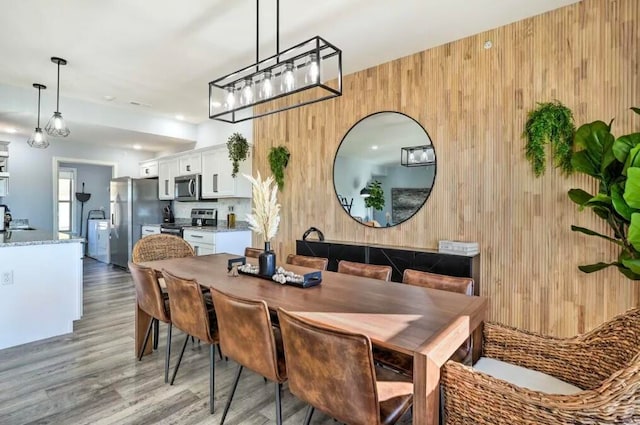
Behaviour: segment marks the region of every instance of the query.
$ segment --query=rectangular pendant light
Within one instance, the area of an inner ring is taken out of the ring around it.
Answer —
[[[412,167],[426,166],[435,164],[435,152],[432,145],[423,145],[419,146],[405,147],[401,148],[401,166]]]

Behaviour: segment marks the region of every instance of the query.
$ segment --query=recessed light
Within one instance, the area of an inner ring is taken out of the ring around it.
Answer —
[[[378,148],[378,146],[376,145],[372,145],[371,148],[373,150],[377,150]]]
[[[133,147],[133,149],[137,150],[141,150],[142,148],[142,146],[138,144],[134,144]]]
[[[483,46],[485,50],[486,48],[487,50],[492,48],[493,44],[491,40],[486,40],[488,41],[485,41]]]
[[[184,115],[178,114],[174,116],[176,117],[175,118],[178,120],[182,120],[180,121],[184,120],[185,116],[184,118]]]
[[[12,134],[14,134],[18,131],[14,128],[8,128],[7,127],[6,132]]]
[[[116,98],[114,97],[116,96],[107,95],[103,96],[103,99],[107,101],[112,101]]]

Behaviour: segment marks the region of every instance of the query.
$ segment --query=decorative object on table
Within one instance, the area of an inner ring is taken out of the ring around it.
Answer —
[[[235,228],[236,226],[236,216],[234,212],[234,206],[229,206],[229,211],[227,215],[227,227],[230,228]]]
[[[80,222],[80,227],[79,236],[83,236],[82,235],[83,226],[82,228],[83,215],[84,203],[85,203],[90,199],[91,195],[90,193],[85,193],[85,184],[83,181],[82,186],[82,192],[76,192],[75,195],[76,199],[81,203]]]
[[[478,255],[479,251],[479,242],[468,242],[445,240],[440,240],[438,244],[438,252],[441,253],[470,256]]]
[[[286,146],[271,147],[268,157],[270,168],[274,176],[278,186],[279,190],[282,190],[284,186],[284,171],[288,164],[290,158],[290,154]]]
[[[320,230],[315,227],[310,227],[309,229],[304,232],[302,239],[305,240],[306,240],[309,235],[314,232],[317,234],[319,242],[320,241],[324,241],[324,234]]]
[[[232,270],[234,266],[238,266],[245,265],[246,263],[246,257],[239,257],[237,258],[229,259],[227,268],[228,272]]]
[[[270,277],[260,273],[260,267],[252,264],[244,264],[239,266],[235,266],[240,274],[250,275],[277,282],[279,283],[302,288],[307,288],[319,285],[322,281],[322,272],[318,270],[301,275],[299,275],[291,271],[288,271],[282,267],[278,267],[275,273]]]
[[[623,275],[634,280],[640,280],[640,133],[634,133],[615,138],[611,131],[611,121],[608,125],[600,120],[580,126],[575,134],[574,143],[580,150],[574,153],[571,162],[575,171],[589,175],[598,181],[599,191],[595,196],[581,189],[571,189],[568,193],[570,199],[580,206],[579,211],[590,207],[596,215],[605,220],[612,230],[612,236],[605,235],[586,228],[572,225],[571,230],[605,239],[619,246],[620,252],[616,260],[608,263],[602,262],[577,267],[583,272],[590,273],[612,266],[616,266]],[[635,113],[640,114],[640,108],[631,108]]]
[[[545,162],[546,158],[544,148],[546,144],[551,144],[555,167],[561,169],[564,174],[569,175],[573,170],[571,159],[572,157],[575,128],[572,111],[557,100],[555,102],[539,103],[537,108],[529,112],[523,136],[527,141],[525,149],[525,156],[532,166],[535,176],[539,177],[544,174],[546,167]]]
[[[370,195],[365,197],[365,205],[367,208],[370,207],[380,211],[385,207],[384,192],[381,186],[381,181],[375,180],[368,184],[367,189]]]
[[[277,202],[277,186],[271,186],[274,182],[273,176],[270,176],[263,181],[258,171],[257,178],[243,174],[252,184],[253,203],[253,214],[248,214],[247,219],[250,229],[263,236],[265,243],[265,251],[259,256],[260,274],[271,277],[275,273],[276,255],[271,249],[270,242],[277,232],[280,220],[279,212],[281,207]]]
[[[66,137],[71,133],[65,122],[59,110],[60,75],[60,65],[67,65],[67,61],[64,59],[56,57],[51,57],[51,61],[57,65],[57,87],[56,106],[56,110],[44,129],[50,136],[57,137]]]
[[[209,118],[231,123],[235,123],[275,113],[340,96],[342,92],[342,51],[317,35],[286,50],[280,52],[279,21],[279,0],[276,0],[276,54],[260,61],[259,0],[256,10],[256,63],[250,65],[209,82]],[[242,21],[239,26],[246,27],[246,22]],[[270,101],[278,98],[278,102]]]
[[[245,161],[248,155],[249,149],[249,145],[245,137],[244,137],[239,133],[235,132],[228,138],[227,145],[229,158],[232,162],[233,167],[231,176],[235,178],[239,170],[239,161]]]
[[[49,142],[45,134],[40,127],[40,114],[41,94],[41,90],[46,90],[46,86],[38,83],[34,83],[33,86],[34,88],[38,89],[38,104],[37,121],[37,125],[34,131],[31,136],[27,141],[27,142],[30,147],[43,149],[49,147]]]

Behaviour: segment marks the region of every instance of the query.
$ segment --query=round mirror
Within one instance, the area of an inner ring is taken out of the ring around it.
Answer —
[[[361,224],[376,227],[389,227],[397,225],[411,218],[422,206],[430,195],[436,177],[436,157],[433,145],[425,129],[411,117],[397,112],[378,112],[364,118],[355,124],[345,135],[336,154],[333,171],[334,187],[339,201],[346,213]]]

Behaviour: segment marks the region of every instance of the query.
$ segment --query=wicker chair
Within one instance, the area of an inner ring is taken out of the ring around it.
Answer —
[[[165,234],[149,235],[137,241],[133,249],[132,254],[132,262],[137,264],[141,262],[175,258],[179,258],[195,256],[195,252],[189,243],[177,236]]]
[[[491,376],[458,363],[450,361],[443,365],[441,379],[446,424],[489,424],[493,425],[534,424],[640,424],[640,309],[635,309],[614,318],[588,333],[568,339],[546,337],[491,323],[485,324],[483,338],[484,356],[547,374],[579,388],[577,393],[561,395],[528,389]]]

